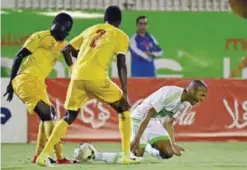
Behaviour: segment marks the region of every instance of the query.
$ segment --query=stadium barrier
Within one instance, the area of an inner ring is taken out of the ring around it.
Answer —
[[[1,78],[1,138],[1,143],[26,143],[28,138],[27,137],[27,130],[28,126],[27,119],[27,114],[25,105],[15,96],[11,102],[7,102],[5,98],[2,97],[2,95],[6,92],[6,88],[9,82],[9,78]]]
[[[181,115],[176,123],[175,134],[177,140],[182,141],[197,141],[201,140],[206,141],[223,141],[232,140],[247,141],[247,80],[227,80],[215,79],[213,80],[205,80],[209,87],[209,93],[205,102],[197,106],[186,114],[186,109]],[[118,120],[117,113],[110,107],[94,99],[90,99],[81,110],[81,113],[75,122],[70,128],[63,141],[75,142],[88,141],[120,141],[120,137],[118,131]],[[15,96],[11,103],[2,99],[1,112],[1,130],[2,134],[1,143],[18,143],[35,142],[38,128],[38,120],[37,116],[27,116],[26,109],[20,100]],[[176,85],[185,87],[189,80],[185,79],[129,79],[129,98],[133,109],[148,95],[159,88],[164,85]],[[48,91],[52,102],[57,110],[57,120],[63,116],[65,111],[63,107],[66,91],[69,81],[68,79],[51,79],[47,81]],[[1,81],[2,84],[1,89],[2,95],[5,91],[9,80],[4,78]],[[119,81],[113,80],[117,83]]]
[[[235,80],[209,79],[204,81],[208,84],[209,90],[207,100],[186,113],[186,107],[176,123],[175,134],[176,139],[180,141],[225,141],[232,140],[247,141],[247,80]],[[120,141],[120,136],[118,130],[118,117],[116,112],[107,105],[100,102],[94,99],[90,99],[81,110],[81,112],[73,125],[69,128],[68,132],[64,138],[64,141],[74,142],[93,141],[104,141],[108,142],[113,141]],[[133,109],[147,96],[162,86],[167,85],[175,85],[185,87],[190,80],[188,79],[128,79],[129,98]],[[57,110],[57,119],[59,119],[63,116],[65,111],[63,107],[66,94],[66,90],[69,83],[69,79],[51,79],[47,81],[48,91],[52,102]],[[38,120],[36,116],[28,116],[28,141],[33,143],[36,139],[38,127]],[[113,80],[118,84],[119,80]]]

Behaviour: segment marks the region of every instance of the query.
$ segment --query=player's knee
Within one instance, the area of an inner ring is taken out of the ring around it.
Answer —
[[[69,125],[73,123],[77,117],[77,116],[79,112],[80,111],[75,111],[67,110],[65,116],[64,120],[69,124]]]
[[[54,107],[49,105],[42,101],[40,101],[34,109],[34,110],[38,115],[42,122],[43,121],[50,121],[54,119],[56,115],[56,112]]]
[[[172,158],[173,154],[173,152],[167,151],[160,151],[160,155],[162,159],[168,159]]]
[[[127,101],[123,98],[120,99],[120,100],[116,102],[111,104],[112,107],[119,113],[121,113],[130,109],[130,106]]]
[[[50,110],[52,120],[55,120],[56,116],[56,111],[54,107],[52,106],[51,105]]]
[[[163,149],[159,150],[160,154],[160,156],[164,159],[168,159],[172,158],[173,154],[173,150],[170,148],[165,148],[167,149]]]

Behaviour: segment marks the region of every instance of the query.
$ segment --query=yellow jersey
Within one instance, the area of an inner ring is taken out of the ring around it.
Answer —
[[[37,77],[42,80],[43,80],[48,77],[52,70],[57,60],[61,55],[61,51],[64,46],[66,45],[66,41],[63,41],[59,42],[54,39],[49,30],[44,30],[46,31],[42,31],[34,33],[27,39],[23,46],[23,48],[25,48],[29,50],[32,54],[28,56],[21,66],[19,75],[20,74],[28,74],[33,75]]]
[[[71,76],[71,80],[87,80],[106,79],[108,76],[108,70],[109,66],[115,55],[121,53],[125,55],[128,52],[129,40],[128,36],[122,31],[118,28],[106,23],[104,24],[100,24],[90,27],[84,31],[70,42],[71,46],[77,50],[79,50],[78,56],[73,68],[73,72]]]

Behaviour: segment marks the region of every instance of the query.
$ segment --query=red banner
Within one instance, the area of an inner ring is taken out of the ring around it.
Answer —
[[[176,139],[181,141],[208,140],[247,140],[247,80],[205,80],[209,88],[208,96],[204,102],[197,106],[188,113],[183,113],[176,122],[175,133]],[[120,141],[120,136],[118,130],[118,117],[116,112],[109,106],[91,98],[81,109],[81,113],[69,129],[64,139],[67,141]],[[132,109],[136,107],[143,99],[161,87],[167,85],[175,85],[183,87],[186,87],[190,80],[168,79],[129,79],[128,84],[129,94],[129,98],[132,105]],[[51,79],[47,81],[47,86],[50,98],[57,110],[57,116],[59,119],[64,115],[65,111],[63,107],[69,80],[65,79]],[[35,141],[36,139],[38,127],[38,120],[36,116],[30,116],[29,119],[28,137],[30,142]],[[118,79],[114,82],[118,83]]]

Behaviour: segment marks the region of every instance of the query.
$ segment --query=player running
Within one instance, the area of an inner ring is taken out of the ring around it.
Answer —
[[[54,118],[56,114],[55,109],[49,99],[46,89],[45,80],[53,69],[53,68],[61,53],[62,48],[67,44],[64,40],[69,34],[71,30],[73,23],[71,16],[65,13],[59,13],[54,19],[50,30],[41,31],[32,34],[25,43],[22,48],[17,54],[13,64],[11,73],[10,82],[4,95],[5,97],[7,94],[7,99],[9,102],[12,100],[14,92],[23,102],[27,107],[28,110],[31,115],[36,112],[40,119],[39,129],[38,133],[36,151],[35,155],[32,162],[35,163],[38,155],[40,154],[44,147],[54,127]],[[55,146],[52,149],[54,148],[56,155],[58,164],[64,164],[71,162],[65,158],[62,153],[62,145],[59,139]],[[64,57],[68,65],[71,66],[72,64],[72,60],[69,55]],[[22,62],[25,58],[25,60],[22,64]],[[19,70],[19,74],[17,74]]]
[[[81,107],[88,99],[88,95],[91,95],[100,100],[112,106],[119,114],[119,125],[122,141],[122,150],[124,153],[123,164],[136,163],[136,161],[130,159],[130,156],[131,119],[129,110],[130,106],[127,100],[127,73],[125,61],[125,56],[128,51],[129,40],[127,35],[117,27],[120,26],[122,17],[121,10],[116,6],[111,6],[106,9],[104,19],[106,23],[92,26],[84,31],[70,42],[70,44],[63,49],[63,54],[70,57],[71,53],[79,51],[78,57],[74,65],[70,83],[67,92],[65,107],[67,110],[64,118],[58,122],[51,135],[43,151],[37,159],[36,163],[41,166],[47,166],[49,163],[47,159],[48,156],[51,152],[54,145],[58,142],[60,138],[64,136],[68,128],[75,120],[79,112]],[[108,68],[115,55],[117,59],[117,64],[122,90],[108,78]]]
[[[186,89],[180,87],[174,86],[165,86],[156,91],[149,96],[139,105],[133,110],[132,115],[132,120],[133,124],[132,131],[132,141],[131,148],[133,152],[137,156],[143,156],[145,150],[152,155],[158,158],[164,159],[168,159],[175,155],[180,156],[183,149],[176,144],[174,139],[173,124],[183,111],[187,107],[191,107],[203,101],[207,95],[208,87],[203,81],[195,80],[190,83]],[[163,118],[165,117],[167,118],[163,121],[159,118]],[[149,143],[148,147],[145,146]]]

